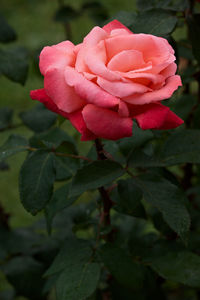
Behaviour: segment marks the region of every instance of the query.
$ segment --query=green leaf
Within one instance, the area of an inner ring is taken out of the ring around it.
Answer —
[[[10,260],[7,264],[3,266],[3,269],[9,281],[15,288],[18,293],[19,294],[29,298],[30,299],[38,299],[41,295],[44,282],[42,278],[43,272],[44,272],[44,268],[43,264],[28,256],[18,256],[20,257],[15,257]]]
[[[56,178],[56,181],[62,181],[70,178],[75,175],[75,174],[77,170],[80,166],[80,161],[77,159],[65,157],[62,157],[56,156],[55,159]]]
[[[16,46],[15,47],[4,49],[0,49],[0,72],[11,80],[19,83],[23,85],[24,85],[27,77],[28,71],[28,53],[26,49],[22,47]]]
[[[183,251],[185,252],[180,252],[170,253],[168,254],[155,259],[153,261],[151,264],[152,269],[158,273],[159,275],[168,280],[181,283],[192,287],[200,287],[200,257],[197,255],[191,252]]]
[[[38,134],[34,137],[39,140],[48,148],[52,148],[57,149],[60,145],[64,144],[63,147],[65,148],[65,152],[70,153],[77,153],[77,151],[74,139],[70,136],[64,131],[56,127],[54,128],[52,128],[46,132],[39,134]]]
[[[159,8],[172,10],[179,11],[185,11],[188,7],[188,1],[186,0],[141,0],[137,0],[137,6],[140,11],[149,10],[155,8]]]
[[[126,157],[131,154],[131,152],[135,149],[139,147],[141,148],[144,144],[151,140],[154,137],[152,132],[149,130],[144,130],[140,129],[134,122],[133,127],[133,133],[132,137],[129,137],[121,139],[118,142],[119,146],[121,151]]]
[[[4,17],[0,14],[0,42],[7,43],[13,41],[17,38],[16,32],[14,30],[6,21]]]
[[[71,269],[75,266],[79,264],[82,264],[87,262],[91,259],[92,255],[92,250],[88,242],[87,241],[73,238],[68,238],[65,242],[60,251],[54,260],[52,264],[45,274],[45,276],[48,276],[53,275],[67,269]]]
[[[119,283],[124,286],[131,289],[139,289],[142,287],[144,279],[144,272],[145,270],[143,266],[133,261],[131,257],[128,255],[126,253],[123,249],[117,247],[110,244],[104,244],[106,245],[102,246],[98,252],[100,258],[110,272],[118,282]]]
[[[133,24],[135,19],[137,15],[135,12],[121,11],[120,11],[111,19],[108,20],[111,21],[115,19],[116,19],[124,25],[128,27],[129,27]]]
[[[173,112],[178,115],[178,116],[184,120],[186,120],[189,116],[192,111],[193,107],[197,104],[197,98],[193,95],[187,94],[183,94],[177,99],[174,100],[176,101],[171,101],[170,106],[171,109],[172,107]]]
[[[164,165],[164,164],[161,160],[159,155],[155,155],[151,156],[152,155],[147,155],[143,150],[138,148],[138,149],[133,150],[128,158],[128,166],[131,167],[149,168],[150,167],[159,167]]]
[[[47,222],[47,227],[49,232],[51,232],[51,228],[52,224],[54,218],[57,213],[65,208],[69,207],[76,199],[76,197],[71,198],[69,197],[68,197],[70,186],[70,184],[65,184],[65,185],[56,190],[53,195],[50,201],[47,205],[45,209],[45,214]]]
[[[3,107],[1,108],[0,109],[0,132],[3,128],[4,129],[10,126],[11,124],[13,113],[13,109],[12,109],[8,107]]]
[[[116,162],[107,160],[108,161],[96,161],[89,164],[85,166],[78,170],[74,178],[73,177],[72,185],[70,193],[70,196],[77,196],[90,189],[95,189],[111,182],[124,174],[125,171],[122,169],[121,165]]]
[[[56,122],[56,118],[57,118],[56,114],[46,109],[44,105],[39,103],[38,105],[37,105],[33,108],[32,109],[25,112],[20,113],[20,115],[19,115],[25,125],[32,130],[39,133],[48,129]]]
[[[200,36],[200,14],[196,14],[192,16],[189,16],[187,19],[187,20],[189,32],[189,37],[192,45],[193,53],[199,64],[200,64],[200,42],[198,38],[196,38]]]
[[[79,12],[78,12],[71,7],[72,6],[67,5],[65,6],[63,6],[58,9],[55,14],[54,19],[57,22],[66,23],[70,22],[80,16]]]
[[[179,188],[168,181],[152,173],[145,176],[142,176],[137,179],[133,179],[133,183],[140,187],[143,192],[144,199],[152,205],[156,207],[162,214],[163,218],[170,227],[173,230],[180,236],[183,241],[187,241],[186,240],[190,225],[190,217],[187,210],[185,206],[185,200],[186,202],[185,196]]]
[[[76,266],[69,268],[66,269],[60,276],[56,284],[57,298],[61,300],[77,300],[77,299],[81,300],[88,299],[88,297],[92,295],[96,288],[99,280],[100,272],[100,265],[96,263],[88,262],[84,263],[78,264]]]
[[[186,130],[181,130],[174,133],[167,139],[163,146],[161,150],[160,157],[161,162],[162,160],[162,164],[166,166],[184,163],[200,163],[200,130],[192,129],[184,129]]]
[[[0,161],[5,159],[17,153],[22,151],[26,151],[28,148],[28,142],[25,138],[21,136],[16,134],[11,134],[13,135],[10,135],[6,142],[0,147]]]
[[[155,9],[153,10],[145,11],[138,14],[134,21],[132,26],[131,27],[132,31],[135,33],[143,33],[155,35],[160,36],[164,36],[170,34],[174,29],[176,25],[177,21],[177,17],[170,12],[160,9]]]
[[[130,215],[136,217],[143,217],[145,216],[145,212],[143,207],[141,203],[142,197],[143,199],[143,194],[140,188],[133,184],[132,179],[128,179],[126,180],[122,180],[118,181],[118,192],[119,196],[114,198],[113,199],[115,204],[113,208],[119,212]]]
[[[31,153],[24,162],[22,166],[20,171],[19,184],[20,195],[22,203],[27,211],[34,215],[35,214],[44,208],[46,204],[50,201],[52,195],[53,185],[55,178],[54,159],[54,155],[51,153],[43,151],[36,151]]]

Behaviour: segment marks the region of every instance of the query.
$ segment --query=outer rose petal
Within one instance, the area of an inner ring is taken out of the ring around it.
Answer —
[[[82,111],[81,110],[70,114],[68,114],[68,118],[74,127],[82,134],[81,139],[82,141],[86,141],[96,139],[97,137],[87,128],[82,115]]]
[[[166,84],[162,87],[160,89],[149,92],[142,94],[136,94],[122,99],[125,101],[132,104],[137,105],[141,105],[145,104],[159,101],[170,98],[175,90],[180,86],[182,86],[181,80],[179,75],[175,75],[170,77],[166,80]]]
[[[87,102],[95,104],[98,106],[103,107],[114,107],[118,105],[119,103],[119,99],[111,95],[102,89],[94,83],[86,79],[83,75],[79,73],[74,69],[70,67],[66,67],[65,74],[65,79],[68,85],[72,86],[80,97],[86,100]]]
[[[30,92],[30,96],[33,100],[37,100],[44,104],[48,109],[56,113],[61,115],[67,119],[69,119],[72,124],[82,135],[81,140],[85,141],[94,139],[97,137],[87,128],[83,119],[81,110],[77,111],[73,113],[66,113],[61,110],[58,109],[58,108],[52,100],[46,93],[44,89],[39,89],[37,90],[33,90]]]
[[[39,65],[41,73],[44,75],[49,69],[54,68],[62,68],[66,66],[66,65],[70,65],[74,62],[75,58],[75,56],[73,50],[76,47],[69,41],[65,41],[56,45],[44,47],[40,54],[40,60]]]
[[[44,87],[47,93],[54,102],[58,107],[60,109],[68,113],[78,110],[83,107],[84,103],[86,102],[77,95],[72,87],[67,85],[65,81],[64,75],[64,71],[57,69],[51,69],[45,74],[44,81]]]
[[[177,116],[167,107],[161,104],[151,104],[147,106],[145,106],[146,111],[140,113],[134,117],[137,121],[139,125],[140,128],[144,130],[147,129],[171,129],[180,126],[183,122],[184,121]],[[142,106],[141,109],[142,111]]]
[[[52,100],[46,93],[44,89],[36,89],[38,90],[34,90],[30,91],[30,96],[32,100],[37,100],[44,104],[45,106],[45,107],[54,112],[60,114],[65,117],[67,118],[67,114],[58,109],[58,108],[54,102]]]
[[[129,32],[132,33],[129,29],[117,20],[116,19],[112,21],[104,26],[103,28],[107,33],[111,33],[112,30],[117,29],[125,29]]]
[[[87,104],[84,108],[82,113],[83,115],[84,120],[88,129],[94,133],[97,137],[103,138],[111,140],[117,140],[124,137],[128,137],[132,135],[132,126],[133,122],[132,122],[131,118],[124,118],[120,117],[118,113],[104,108],[101,108],[91,104]]]

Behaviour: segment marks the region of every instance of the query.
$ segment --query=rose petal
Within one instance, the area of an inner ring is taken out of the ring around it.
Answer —
[[[37,100],[44,104],[46,108],[47,107],[50,110],[56,113],[59,113],[59,109],[58,108],[54,102],[52,100],[46,93],[44,89],[36,89],[38,90],[34,90],[30,91],[30,96],[32,100]]]
[[[118,112],[120,117],[129,117],[129,110],[127,105],[124,101],[120,101],[119,104]]]
[[[40,70],[43,75],[50,69],[53,68],[57,68],[62,69],[67,65],[71,65],[73,64],[75,60],[75,56],[73,50],[75,47],[70,41],[66,41],[56,45],[44,47],[40,54],[40,60],[39,64]]]
[[[84,60],[86,64],[91,71],[91,72],[95,74],[103,77],[109,80],[113,80],[112,81],[116,80],[120,80],[121,77],[117,73],[113,71],[108,69],[106,66],[107,59],[107,55],[104,41],[100,41],[97,46],[90,48],[86,55],[85,54]]]
[[[151,104],[144,106],[144,111],[134,116],[138,123],[140,128],[144,130],[147,129],[171,129],[180,126],[183,122],[184,121],[177,116],[167,107],[163,105],[158,103],[159,104]],[[141,109],[142,111],[142,106]]]
[[[70,114],[68,114],[68,118],[74,127],[82,134],[81,139],[82,141],[86,141],[96,139],[97,137],[87,128],[82,115],[82,111],[81,110]]]
[[[105,43],[107,51],[107,57],[109,61],[114,55],[115,55],[123,51],[124,50],[131,50],[133,49],[142,52],[145,62],[152,61],[152,62],[157,61],[155,62],[160,64],[164,62],[169,59],[170,56],[173,56],[174,60],[176,59],[171,52],[171,47],[168,43],[167,44],[163,38],[158,37],[148,34],[131,34],[133,35],[128,35],[116,36],[105,39]]]
[[[51,69],[45,74],[44,81],[44,87],[48,96],[52,99],[59,109],[60,109],[68,113],[78,110],[83,107],[84,103],[86,102],[77,95],[72,87],[66,84],[63,71],[62,71],[58,69]]]
[[[118,105],[119,103],[119,99],[111,95],[102,89],[94,83],[86,79],[83,75],[79,73],[74,69],[70,67],[66,67],[65,74],[65,79],[68,85],[72,86],[80,97],[84,99],[89,103],[92,103],[98,105],[96,106],[105,107],[113,107]]]
[[[103,89],[114,96],[122,98],[123,97],[127,97],[135,93],[144,93],[148,91],[151,91],[151,89],[141,84],[129,82],[123,82],[117,81],[111,82],[113,81],[105,80],[104,78],[98,77],[97,82],[102,89]]]
[[[48,109],[56,113],[61,115],[67,119],[69,119],[72,124],[82,135],[81,140],[85,141],[89,140],[93,140],[97,137],[87,128],[82,115],[82,111],[81,110],[71,113],[67,113],[60,110],[58,108],[52,100],[46,93],[44,89],[39,89],[37,90],[33,90],[30,92],[30,96],[33,100],[37,100],[44,104]]]
[[[155,102],[170,98],[174,91],[180,86],[182,86],[181,80],[179,75],[176,75],[169,77],[166,81],[165,85],[161,88],[157,90],[151,91],[153,92],[149,92],[142,94],[138,94],[123,98],[123,100],[129,103],[136,105],[141,105],[153,102]]]
[[[125,137],[131,136],[132,134],[132,122],[131,118],[123,118],[118,115],[118,113],[104,108],[101,108],[91,104],[87,104],[84,108],[82,113],[83,115],[84,120],[88,129],[94,133],[97,137],[113,140],[116,140]]]
[[[141,52],[136,50],[125,50],[117,54],[108,62],[107,66],[110,70],[117,71],[125,72],[130,71],[135,69],[140,68],[145,65],[145,63],[143,59],[143,56]]]
[[[83,42],[84,45],[87,46],[91,46],[89,47],[96,45],[98,42],[103,40],[108,37],[108,33],[104,30],[101,28],[97,26],[93,28],[84,39]]]
[[[116,19],[112,21],[107,24],[103,27],[103,31],[104,30],[108,33],[110,33],[112,30],[117,29],[121,29],[119,28],[127,30],[128,32],[132,33],[129,29],[117,20]]]

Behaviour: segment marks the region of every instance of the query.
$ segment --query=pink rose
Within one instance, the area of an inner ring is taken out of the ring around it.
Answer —
[[[98,137],[107,139],[115,140],[132,135],[133,118],[137,121],[140,128],[145,129],[171,129],[180,125],[184,122],[167,107],[161,104],[162,100],[170,98],[173,93],[181,84],[180,76],[175,75],[176,69],[174,51],[166,39],[148,34],[134,34],[120,22],[114,20],[102,28],[95,26],[79,45],[75,46],[69,40],[50,47],[45,47],[40,54],[40,70],[44,77],[44,89],[31,91],[31,98],[41,101],[46,107],[70,120],[72,124],[82,135],[81,140],[85,141],[94,139]]]

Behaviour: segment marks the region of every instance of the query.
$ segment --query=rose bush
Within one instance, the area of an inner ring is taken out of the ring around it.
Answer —
[[[31,98],[42,102],[46,107],[70,120],[72,124],[82,135],[81,139],[85,141],[94,139],[98,137],[108,139],[115,140],[132,135],[133,118],[137,121],[140,128],[145,129],[170,129],[181,125],[183,121],[165,106],[161,104],[162,100],[170,98],[173,93],[181,84],[180,76],[175,75],[177,67],[175,63],[174,51],[166,39],[148,34],[135,34],[118,21],[114,20],[102,28],[95,26],[84,39],[82,43],[76,46],[69,41],[65,41],[53,46],[44,48],[40,55],[40,70],[44,77],[44,89],[31,91]]]

